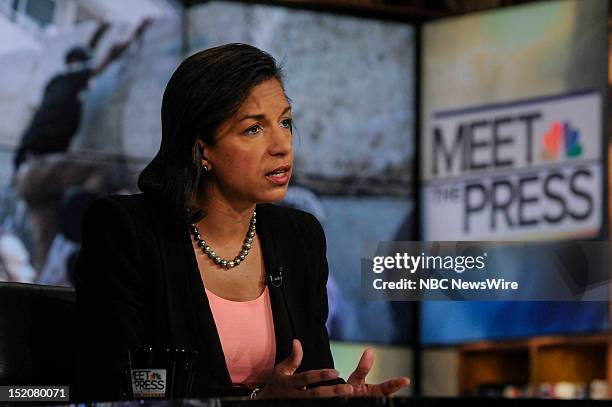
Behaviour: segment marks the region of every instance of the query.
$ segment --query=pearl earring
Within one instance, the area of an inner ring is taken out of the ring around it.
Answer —
[[[207,164],[203,164],[202,166],[202,170],[205,172],[208,172],[209,170],[209,168]]]

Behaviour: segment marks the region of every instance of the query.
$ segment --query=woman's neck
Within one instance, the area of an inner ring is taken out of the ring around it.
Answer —
[[[256,205],[252,203],[231,203],[215,194],[210,194],[198,200],[196,205],[200,208],[204,210],[205,216],[197,222],[198,226],[208,238],[222,243],[234,240],[238,238],[242,239],[248,228]]]

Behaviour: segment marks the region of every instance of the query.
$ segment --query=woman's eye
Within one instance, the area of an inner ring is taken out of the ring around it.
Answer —
[[[292,119],[286,119],[282,121],[281,122],[281,127],[286,128],[292,129]]]
[[[262,129],[260,125],[255,125],[250,127],[244,131],[244,134],[249,135],[255,135]]]

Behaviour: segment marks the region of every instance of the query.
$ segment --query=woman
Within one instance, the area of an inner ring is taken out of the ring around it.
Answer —
[[[373,362],[372,352],[366,349],[354,373],[344,383],[334,369],[325,324],[328,312],[326,291],[327,271],[324,233],[315,218],[307,213],[265,204],[283,199],[292,172],[292,132],[291,107],[283,89],[280,69],[271,56],[250,45],[230,44],[199,52],[185,60],[172,75],[164,94],[162,106],[162,140],[159,152],[139,177],[139,186],[144,194],[110,197],[93,204],[84,222],[82,249],[77,272],[77,310],[84,345],[80,351],[79,391],[83,399],[119,399],[126,349],[141,346],[191,348],[200,351],[194,389],[197,396],[249,394],[256,398],[355,395],[389,395],[408,384],[408,378],[397,378],[378,385],[365,385],[365,378]]]

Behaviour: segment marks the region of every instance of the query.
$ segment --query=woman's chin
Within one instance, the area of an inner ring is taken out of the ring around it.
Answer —
[[[281,201],[285,198],[287,191],[287,187],[283,188],[279,188],[276,190],[266,194],[259,199],[258,198],[258,203],[276,203]]]

